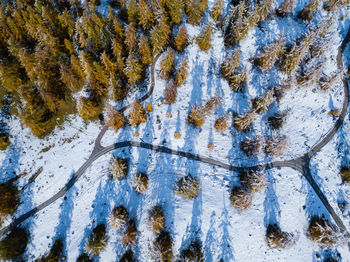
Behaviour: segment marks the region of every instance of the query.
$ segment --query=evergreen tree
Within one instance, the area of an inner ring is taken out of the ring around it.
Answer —
[[[182,25],[180,28],[178,33],[175,38],[175,47],[177,51],[182,52],[183,52],[186,47],[188,44],[188,35],[187,30],[185,25]]]
[[[202,18],[205,10],[207,7],[207,0],[185,0],[185,10],[187,17],[188,24],[189,23],[193,25],[198,25],[198,24]]]
[[[156,206],[151,207],[153,208],[149,211],[148,222],[148,223],[151,229],[154,233],[159,234],[165,227],[165,217],[163,213],[164,212],[162,207],[160,205],[156,205]]]
[[[134,25],[134,24],[130,23],[132,24],[128,24],[125,29],[125,43],[128,48],[129,53],[133,52],[134,51],[136,46],[137,46],[137,40],[136,29]]]
[[[173,244],[172,239],[169,232],[165,231],[162,231],[157,237],[153,243],[152,256],[154,260],[159,261],[165,262],[166,261],[172,261],[173,257]]]
[[[183,14],[183,10],[184,6],[183,0],[167,0],[166,3],[166,7],[168,8],[170,17],[172,23],[176,24],[180,24],[182,19]]]
[[[139,10],[138,5],[135,0],[129,0],[127,6],[128,21],[130,24],[132,23],[136,25],[138,24],[139,18]]]
[[[0,241],[0,258],[3,260],[14,260],[21,256],[25,251],[26,249],[29,238],[29,236],[26,230],[22,228],[14,228],[5,238]]]
[[[133,219],[129,219],[127,223],[127,227],[126,230],[123,235],[122,241],[125,246],[131,245],[135,245],[137,239],[138,233],[135,220]]]
[[[153,55],[155,55],[161,52],[168,44],[170,36],[171,31],[166,18],[164,14],[163,14],[158,21],[156,25],[151,32],[151,40],[153,48]]]
[[[18,194],[19,196],[19,191],[17,187],[13,184],[14,183],[10,181],[0,185],[0,219],[6,216],[11,215],[15,212],[19,204],[19,199]]]
[[[152,56],[151,50],[148,42],[146,36],[145,38],[144,34],[141,34],[139,44],[139,49],[140,59],[143,65],[147,65],[151,64],[153,59]]]
[[[178,67],[179,67],[179,69],[176,75],[176,84],[177,86],[181,86],[188,76],[189,72],[188,71],[188,62],[189,61],[186,60],[182,61]]]
[[[298,15],[298,17],[302,18],[302,19],[310,21],[313,18],[314,14],[318,8],[320,4],[321,3],[317,0],[310,0],[309,2],[304,8]]]
[[[86,247],[87,252],[93,255],[97,255],[106,248],[108,240],[108,238],[105,225],[104,224],[100,224],[93,229],[92,232],[89,237]]]
[[[160,62],[160,74],[162,79],[168,80],[170,77],[174,69],[174,53],[173,49],[169,48],[168,48],[167,52]]]
[[[213,26],[211,22],[209,25],[207,25],[196,39],[196,42],[202,51],[208,51],[211,47],[211,40],[213,32]]]
[[[242,131],[247,131],[251,125],[252,125],[256,115],[256,112],[254,111],[250,111],[252,112],[246,112],[235,117],[234,120],[234,126],[237,130]]]
[[[222,13],[224,5],[224,1],[222,0],[216,0],[213,7],[211,12],[211,16],[214,21],[217,21],[220,16]]]
[[[144,30],[146,30],[150,29],[153,23],[153,14],[148,5],[146,0],[139,0],[139,6],[138,4],[140,17],[139,22],[141,26],[142,26]]]
[[[264,49],[258,60],[259,62],[259,64],[263,70],[266,70],[271,69],[279,57],[283,55],[284,53],[285,40],[284,42],[281,37],[280,39],[276,41],[276,42]]]
[[[295,6],[295,0],[284,0],[282,4],[281,4],[277,10],[278,13],[282,15],[286,15],[286,14],[290,13]]]
[[[239,66],[240,62],[240,50],[239,48],[233,53],[232,57],[229,57],[225,59],[225,60],[221,65],[221,72],[224,78],[228,80],[229,80],[231,76],[235,75],[235,69]]]
[[[100,101],[95,97],[80,97],[78,100],[77,106],[78,112],[81,117],[86,120],[95,118],[100,114],[101,110],[100,105]]]
[[[136,100],[133,105],[133,107],[129,114],[129,118],[128,120],[130,125],[134,126],[135,127],[142,123],[146,122],[147,120],[147,115],[144,108],[140,103],[138,100]]]
[[[126,67],[124,68],[124,72],[128,80],[129,85],[133,86],[139,82],[141,80],[143,72],[142,66],[139,63],[133,56],[134,55],[130,54],[126,62]]]
[[[168,83],[164,91],[163,96],[164,100],[164,104],[172,104],[176,102],[177,94],[177,87],[172,80],[170,83]]]

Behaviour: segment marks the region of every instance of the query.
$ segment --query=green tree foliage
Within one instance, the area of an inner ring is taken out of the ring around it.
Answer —
[[[207,25],[196,39],[196,42],[202,51],[208,51],[211,47],[211,40],[213,32],[213,27],[212,23],[209,23],[209,25]]]
[[[0,218],[10,215],[12,215],[16,210],[19,204],[19,199],[18,194],[19,196],[19,191],[15,185],[14,186],[13,182],[9,181],[0,185]]]
[[[87,252],[93,255],[97,255],[106,248],[108,240],[108,237],[106,232],[106,228],[104,224],[100,224],[93,229],[92,232],[89,237],[86,247]]]
[[[5,238],[0,241],[0,258],[3,260],[14,260],[21,256],[25,251],[26,249],[29,238],[28,234],[26,230],[22,228],[14,228]]]
[[[54,262],[59,261],[63,259],[63,244],[62,240],[58,239],[59,240],[56,240],[51,248],[49,254],[36,260],[36,262]]]

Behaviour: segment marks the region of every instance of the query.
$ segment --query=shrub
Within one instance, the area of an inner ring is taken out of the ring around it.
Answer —
[[[116,158],[112,164],[109,168],[109,171],[113,179],[118,180],[122,179],[126,177],[128,173],[128,163],[127,159]]]
[[[287,148],[288,144],[287,137],[283,135],[284,136],[277,136],[270,139],[266,140],[265,149],[265,153],[273,155],[278,156],[283,154]]]
[[[252,103],[254,111],[258,112],[256,113],[261,113],[265,112],[272,103],[274,99],[273,94],[273,90],[270,90],[261,96],[257,98],[253,99]]]
[[[333,109],[329,111],[329,114],[335,117],[339,116],[340,112],[340,110],[338,109]]]
[[[79,97],[77,106],[79,114],[82,118],[86,120],[95,118],[96,117],[100,114],[101,111],[100,104],[99,100],[95,97]]]
[[[190,175],[181,178],[176,181],[174,187],[174,193],[183,198],[190,200],[198,196],[200,191],[200,185],[198,180]]]
[[[221,117],[216,120],[214,126],[217,131],[221,132],[225,132],[229,126],[228,122],[230,115],[231,114],[227,114]]]
[[[323,218],[322,218],[315,216],[311,218],[311,219],[308,230],[307,235],[309,239],[323,246],[330,247],[332,247],[336,245],[341,239],[341,237],[334,226],[329,223],[328,221]]]
[[[271,127],[271,128],[275,130],[280,129],[281,129],[286,122],[288,113],[289,112],[288,110],[281,113],[277,113],[272,116],[269,117],[267,122]]]
[[[294,235],[291,233],[284,232],[280,229],[278,225],[274,224],[269,224],[266,231],[266,241],[269,248],[285,248],[293,244],[293,239]]]
[[[142,173],[137,173],[135,176],[133,183],[133,187],[138,194],[140,194],[147,190],[148,184],[148,176],[146,174]]]
[[[93,262],[93,260],[85,253],[82,254],[78,256],[80,257],[78,257],[76,262]]]
[[[120,206],[115,207],[112,211],[110,216],[108,220],[110,226],[118,230],[126,224],[129,218],[129,214],[127,210],[124,206],[120,205]]]
[[[0,258],[3,260],[14,260],[22,255],[25,251],[28,243],[29,237],[29,236],[26,230],[22,228],[14,228],[5,238],[0,241]]]
[[[213,27],[212,23],[211,23],[204,27],[204,28],[200,35],[196,37],[196,42],[199,47],[202,51],[208,51],[211,47],[211,40],[213,32]]]
[[[174,68],[174,51],[170,48],[168,48],[166,55],[163,57],[160,63],[160,74],[162,79],[168,80],[170,77]]]
[[[266,187],[268,183],[266,177],[265,173],[260,171],[251,171],[247,172],[244,172],[240,174],[240,181],[244,189],[245,188],[250,188],[248,189],[252,192],[259,192],[264,188]]]
[[[238,49],[233,53],[232,57],[230,57],[226,58],[224,62],[221,65],[221,72],[224,78],[229,81],[229,80],[231,77],[231,76],[235,75],[235,69],[239,66],[240,62],[240,49]]]
[[[10,140],[8,136],[8,134],[6,134],[2,133],[1,135],[0,133],[0,150],[6,150],[9,145],[11,144]]]
[[[162,231],[157,237],[153,243],[152,256],[154,260],[159,261],[165,262],[166,261],[172,261],[173,257],[173,244],[172,239],[169,232],[165,231]]]
[[[119,261],[120,262],[135,262],[137,261],[132,250],[130,249],[128,249],[123,255]]]
[[[179,66],[179,69],[176,75],[176,79],[175,81],[177,86],[178,86],[182,85],[185,80],[188,76],[188,62],[189,61],[185,60],[181,62]]]
[[[216,0],[216,2],[215,2],[211,12],[211,16],[214,21],[217,21],[220,16],[222,13],[224,5],[225,4],[223,0]]]
[[[230,199],[232,206],[240,211],[246,210],[250,208],[252,204],[253,194],[246,189],[239,187],[233,187],[231,191]]]
[[[276,42],[271,45],[266,47],[261,54],[258,59],[258,62],[260,66],[263,70],[268,70],[272,68],[276,62],[278,58],[284,54],[284,50],[285,42],[281,36]]]
[[[350,168],[348,167],[342,167],[340,173],[341,177],[343,181],[343,182],[350,183]]]
[[[100,224],[93,229],[91,234],[90,234],[86,248],[87,252],[92,255],[97,255],[106,248],[108,240],[108,237],[106,233],[106,228],[104,224]]]
[[[131,219],[127,222],[127,228],[125,232],[124,233],[122,240],[123,244],[127,246],[130,245],[134,245],[136,244],[136,240],[138,235],[138,233],[135,220]]]
[[[19,199],[18,194],[19,196],[19,191],[17,187],[13,184],[14,183],[10,181],[0,185],[0,218],[10,215],[12,215],[16,210],[19,204]]]
[[[142,106],[138,100],[136,100],[133,105],[133,107],[129,114],[129,118],[128,120],[129,124],[133,126],[134,127],[138,126],[138,125],[147,121],[147,115],[144,108]]]
[[[121,128],[126,124],[126,120],[122,114],[114,108],[113,107],[109,105],[108,107],[107,105],[106,111],[108,122],[106,123],[116,131]]]
[[[188,43],[188,35],[187,30],[185,25],[182,25],[180,28],[178,33],[175,38],[175,47],[177,51],[182,52],[183,52],[186,47],[187,47]]]
[[[48,262],[61,261],[63,256],[63,244],[62,240],[56,240],[51,248],[51,249],[48,255],[37,260],[35,261],[38,262]]]
[[[239,131],[248,131],[254,120],[256,115],[256,112],[253,110],[254,111],[246,112],[243,114],[237,115],[234,119],[234,127]]]
[[[169,81],[171,82],[167,84],[163,94],[164,100],[164,104],[172,104],[176,102],[177,94],[177,87],[174,83],[173,81]]]
[[[252,157],[257,155],[257,154],[261,152],[263,142],[261,138],[258,138],[252,139],[247,138],[241,142],[240,147],[241,149],[248,157]]]
[[[295,4],[295,0],[284,0],[282,4],[281,4],[277,10],[277,14],[278,13],[282,15],[285,15],[291,12],[293,8],[294,8],[296,3]]]
[[[163,214],[163,210],[161,206],[157,205],[150,210],[149,215],[148,223],[154,233],[160,233],[165,227],[165,217]]]
[[[180,257],[180,261],[185,261],[202,262],[204,261],[204,257],[202,251],[202,245],[200,241],[201,240],[196,239],[194,240],[192,240],[188,247],[181,252]]]
[[[304,20],[308,20],[309,21],[313,18],[314,14],[318,8],[320,3],[318,0],[310,0],[310,1],[305,7],[298,15],[298,17]]]

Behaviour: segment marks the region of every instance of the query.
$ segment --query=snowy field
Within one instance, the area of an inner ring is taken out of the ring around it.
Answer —
[[[263,192],[255,194],[251,209],[240,213],[231,206],[229,196],[232,185],[237,182],[238,174],[206,164],[139,148],[121,148],[103,156],[93,163],[65,196],[23,223],[32,235],[26,253],[30,261],[47,253],[56,238],[64,238],[67,261],[75,261],[84,248],[92,228],[100,223],[106,223],[109,239],[108,248],[99,255],[98,261],[117,261],[126,250],[121,241],[121,232],[113,229],[106,222],[111,210],[118,205],[124,205],[135,220],[139,231],[138,244],[133,249],[140,261],[150,261],[150,250],[154,237],[146,223],[149,210],[156,204],[161,204],[165,209],[166,225],[174,241],[174,254],[178,255],[195,237],[201,240],[206,261],[267,261],[321,261],[329,255],[339,256],[339,261],[350,261],[350,254],[346,245],[330,250],[323,249],[308,239],[305,234],[311,215],[323,215],[330,219],[329,215],[307,182],[296,170],[286,168],[266,170],[269,185]],[[248,38],[240,43],[242,59],[242,64],[247,66],[249,73],[247,88],[243,93],[233,93],[220,74],[220,66],[226,55],[233,51],[225,49],[222,33],[216,29],[212,42],[212,49],[205,53],[200,51],[196,44],[190,45],[183,54],[176,56],[176,60],[189,59],[190,76],[178,90],[177,102],[172,105],[162,104],[165,82],[157,76],[154,92],[142,105],[153,104],[153,111],[149,113],[147,122],[136,128],[128,126],[116,133],[111,130],[107,131],[102,141],[105,146],[126,140],[140,141],[198,154],[238,166],[248,166],[279,160],[288,160],[302,155],[321,139],[337,120],[328,113],[332,109],[340,109],[343,103],[344,91],[341,79],[328,91],[316,91],[316,86],[302,87],[294,86],[279,103],[274,102],[266,114],[259,115],[254,122],[253,130],[248,133],[239,132],[232,127],[224,133],[217,132],[214,127],[215,120],[228,112],[242,113],[251,108],[250,100],[270,89],[283,77],[276,67],[264,74],[250,62],[262,48],[284,33],[288,42],[293,42],[313,25],[326,18],[327,13],[321,9],[309,25],[295,19],[295,15],[302,9],[307,1],[299,1],[291,16],[266,21],[249,32]],[[43,139],[36,138],[15,118],[9,121],[12,145],[5,151],[0,152],[0,178],[2,182],[22,173],[28,173],[17,182],[19,187],[25,186],[30,177],[42,166],[43,170],[34,182],[26,187],[21,194],[22,203],[13,216],[17,217],[43,202],[61,189],[91,154],[95,140],[102,127],[98,121],[87,124],[77,116],[71,116],[63,126],[54,130],[53,134]],[[312,174],[332,206],[350,231],[350,208],[342,212],[338,206],[338,202],[347,202],[350,206],[350,188],[342,183],[339,175],[340,165],[350,165],[349,153],[350,147],[350,121],[347,113],[344,124],[331,141],[311,161]],[[289,148],[282,156],[272,159],[262,153],[253,159],[248,158],[240,149],[240,142],[246,137],[269,137],[278,134],[286,134],[289,139]],[[329,76],[337,71],[336,58],[339,46],[349,27],[349,19],[340,19],[350,13],[347,8],[338,14],[339,19],[331,32],[331,44],[327,51],[323,72]],[[205,124],[199,129],[187,124],[186,118],[192,105],[203,104],[217,93],[221,97],[222,103],[217,111],[206,119]],[[272,223],[278,223],[282,230],[296,235],[295,244],[285,249],[269,249],[265,241],[266,226]],[[187,173],[199,178],[201,185],[200,195],[195,200],[185,200],[173,194],[174,181]],[[129,173],[127,179],[116,182],[108,178],[108,167],[115,156],[129,158]],[[265,121],[276,112],[291,109],[286,125],[278,132],[270,130]],[[149,175],[149,189],[140,196],[132,189],[132,178],[139,171]],[[194,27],[186,24],[189,34],[194,37],[201,31],[200,27]],[[123,104],[128,104],[138,94],[132,94]],[[175,140],[174,133],[179,131],[181,138]],[[214,150],[208,149],[208,144],[214,144]],[[208,13],[203,23],[209,23]],[[159,59],[156,68],[157,75],[159,71]],[[350,64],[349,54],[345,63]],[[277,0],[276,6],[282,2]],[[136,138],[135,131],[140,134]]]

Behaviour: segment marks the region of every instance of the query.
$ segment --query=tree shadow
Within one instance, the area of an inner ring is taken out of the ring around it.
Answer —
[[[216,216],[215,211],[213,211],[210,218],[210,224],[209,229],[207,232],[206,238],[204,244],[203,250],[204,252],[204,256],[207,262],[208,261],[214,261],[213,254],[217,248],[217,244],[216,246],[217,240],[217,233],[215,227],[214,228]]]
[[[267,171],[267,179],[268,183],[265,196],[264,205],[264,213],[265,211],[264,222],[266,228],[269,224],[275,224],[279,225],[279,223],[281,212],[277,196],[275,186],[276,188],[275,182],[273,176],[271,172]]]

